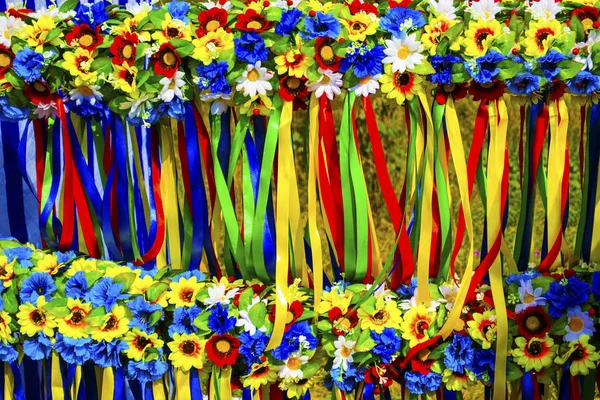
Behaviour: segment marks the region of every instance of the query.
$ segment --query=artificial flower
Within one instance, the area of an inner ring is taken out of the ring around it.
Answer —
[[[481,343],[483,349],[489,349],[496,338],[496,319],[495,310],[486,310],[482,313],[477,313],[473,314],[473,320],[467,322],[469,335],[475,340]]]
[[[567,333],[564,337],[565,341],[572,342],[578,340],[583,335],[592,337],[595,331],[594,322],[589,313],[581,310],[580,305],[567,310],[567,324],[565,328]]]
[[[378,19],[364,12],[353,14],[347,19],[341,19],[340,22],[343,27],[348,31],[348,39],[352,41],[364,41],[366,37],[375,34],[378,27]]]
[[[65,36],[65,40],[69,46],[74,47],[78,46],[82,48],[91,52],[95,50],[98,46],[102,44],[105,38],[100,34],[100,26],[96,26],[93,30],[89,25],[85,24],[81,24],[73,27],[73,30]]]
[[[596,367],[597,363],[600,359],[600,354],[596,351],[596,347],[590,344],[589,345],[590,336],[584,335],[579,337],[576,341],[571,341],[568,345],[568,350],[563,354],[556,358],[556,362],[561,365],[570,361],[569,370],[572,376],[582,375],[586,375]]]
[[[244,387],[248,387],[252,390],[257,390],[271,383],[273,383],[277,380],[278,374],[277,370],[272,366],[270,365],[268,361],[264,361],[264,362],[252,364],[249,373],[243,377],[243,383]]]
[[[438,44],[439,44],[443,36],[443,34],[456,24],[456,21],[447,19],[443,17],[439,17],[437,18],[433,18],[424,28],[424,32],[421,37],[421,41],[424,47],[432,56],[436,54]],[[455,51],[459,50],[458,42],[454,42],[450,45],[450,49]]]
[[[273,90],[270,81],[274,74],[261,65],[261,61],[258,61],[254,64],[249,64],[246,69],[236,81],[237,83],[236,90],[249,97],[255,97],[257,94],[266,95],[268,91]]]
[[[234,45],[233,34],[226,32],[224,29],[220,28],[215,31],[210,31],[199,39],[193,41],[195,48],[192,57],[200,61],[205,65],[207,65],[213,62],[213,60],[218,60],[222,58],[226,58],[234,49]]]
[[[529,56],[537,57],[545,55],[550,48],[555,38],[562,33],[562,25],[555,19],[553,20],[539,20],[530,22],[529,28],[525,33],[526,37],[523,41],[523,45],[525,48],[525,54]]]
[[[402,334],[402,338],[409,341],[409,345],[412,347],[424,342],[430,338],[429,334],[429,330],[435,319],[435,313],[428,311],[424,305],[418,305],[420,306],[411,308],[404,316],[404,321],[401,326]]]
[[[171,78],[166,77],[162,78],[159,82],[163,87],[159,95],[160,99],[166,102],[172,101],[174,97],[176,97],[182,100],[186,100],[181,89],[186,83],[184,79],[185,73],[181,71],[177,71]]]
[[[208,360],[212,361],[217,366],[221,368],[225,367],[227,365],[234,365],[239,352],[240,342],[237,338],[228,334],[219,334],[217,335],[213,335],[206,343],[206,351]]]
[[[314,63],[314,59],[307,56],[299,49],[295,48],[291,48],[283,55],[276,56],[274,60],[277,65],[277,73],[280,75],[288,74],[296,78],[302,78],[310,66]]]
[[[279,371],[278,376],[282,379],[303,379],[303,372],[301,368],[304,365],[308,362],[308,356],[292,354],[288,359],[284,360],[283,365],[279,366]]]
[[[19,306],[19,312],[17,313],[18,323],[20,327],[20,332],[31,337],[38,333],[42,333],[51,338],[54,334],[54,328],[57,326],[54,315],[46,311],[44,308],[46,301],[45,297],[42,295],[36,298],[35,304],[28,302]]]
[[[172,78],[176,73],[181,63],[181,59],[174,49],[171,44],[167,42],[162,44],[159,49],[157,53],[153,56],[152,61],[155,73],[159,75],[163,75],[168,78]]]
[[[139,43],[139,38],[137,34],[128,32],[121,35],[115,37],[110,47],[109,51],[113,56],[111,59],[112,63],[118,65],[125,63],[132,65],[135,60],[136,52],[136,47]]]
[[[273,22],[268,20],[263,16],[252,9],[248,8],[245,12],[237,16],[237,21],[235,25],[236,29],[247,32],[254,32],[259,33],[264,32],[272,28]]]
[[[161,22],[161,30],[155,31],[152,35],[152,39],[161,45],[168,43],[173,40],[177,39],[189,41],[191,40],[191,31],[189,27],[185,22],[178,19],[172,18],[170,14],[165,14],[164,18]]]
[[[196,33],[199,38],[203,37],[205,35],[209,32],[213,32],[221,28],[225,28],[228,18],[228,14],[226,10],[218,7],[214,7],[207,10],[201,11],[198,15],[198,28],[196,29]]]
[[[102,318],[102,322],[97,326],[91,327],[90,330],[92,338],[97,341],[112,341],[123,336],[128,332],[129,328],[128,329],[129,320],[125,315],[125,309],[123,306],[117,305]]]
[[[410,72],[391,72],[391,67],[386,67],[386,72],[380,79],[382,93],[386,94],[386,98],[395,99],[400,106],[406,100],[411,100],[418,91],[421,90],[420,85],[422,79],[420,76]]]
[[[535,337],[542,338],[548,333],[551,327],[551,321],[549,316],[541,305],[535,305],[537,306],[528,307],[516,315],[516,320],[519,334],[522,335],[528,339]]]
[[[356,342],[348,340],[343,336],[338,336],[334,344],[336,350],[334,354],[335,356],[333,360],[332,368],[341,368],[345,370],[349,368],[348,367],[353,361],[353,355],[355,351]]]
[[[88,326],[86,319],[92,307],[90,303],[85,303],[78,299],[69,298],[67,301],[67,306],[69,310],[69,314],[61,318],[57,318],[56,324],[59,332],[64,336],[75,339],[85,338],[89,336],[88,331]]]
[[[557,347],[554,343],[553,339],[549,337],[541,338],[534,337],[529,340],[523,337],[515,337],[515,343],[518,347],[512,351],[513,359],[528,372],[532,370],[539,372],[543,369],[551,366],[556,353]]]
[[[405,37],[408,32],[422,28],[426,23],[425,19],[420,11],[410,9],[402,7],[396,7],[388,10],[386,14],[380,18],[380,27],[384,30],[392,34],[392,37],[396,39]]]
[[[170,290],[167,295],[168,302],[175,305],[175,307],[189,307],[196,304],[196,298],[201,289],[206,285],[202,282],[198,282],[196,277],[192,276],[190,279],[181,279],[177,282],[174,281],[170,283],[169,288]]]
[[[501,34],[502,28],[499,22],[495,19],[487,20],[470,21],[464,37],[462,44],[465,48],[464,55],[471,57],[478,57],[484,55],[491,47],[492,42]]]
[[[128,358],[136,361],[140,361],[144,360],[148,349],[155,349],[163,347],[164,342],[158,338],[158,334],[154,333],[149,334],[135,327],[133,330],[127,332],[123,340],[128,345],[128,349],[124,351],[124,352]]]
[[[27,82],[33,82],[39,80],[42,76],[41,68],[44,64],[44,56],[28,47],[26,47],[16,53],[13,63],[14,69],[17,75],[23,78]],[[4,64],[7,65],[6,56],[5,55]]]
[[[315,82],[307,86],[308,91],[314,92],[316,97],[319,98],[324,95],[330,100],[333,100],[334,97],[341,94],[341,88],[343,84],[342,74],[334,72],[330,70],[324,70],[319,67],[318,71],[322,76]]]
[[[403,38],[394,38],[385,42],[387,47],[384,51],[387,57],[384,58],[382,62],[385,64],[391,64],[391,71],[403,73],[408,69],[414,69],[416,65],[421,64],[425,58],[421,52],[424,51],[420,41],[416,40],[416,36],[414,33]]]

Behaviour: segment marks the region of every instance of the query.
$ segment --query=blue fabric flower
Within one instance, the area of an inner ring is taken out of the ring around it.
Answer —
[[[394,328],[384,328],[381,334],[378,334],[374,331],[369,332],[371,337],[375,343],[375,345],[372,350],[373,354],[380,355],[382,363],[391,363],[392,359],[392,355],[399,351],[401,343],[401,339],[395,332]]]
[[[209,90],[213,93],[218,93],[227,94],[231,93],[231,87],[226,78],[228,70],[228,62],[222,61],[217,63],[213,63],[206,65],[201,64],[196,67],[196,71],[199,77],[198,86],[200,90]]]
[[[490,349],[478,349],[475,353],[474,360],[472,368],[473,373],[476,375],[477,379],[481,379],[487,382],[493,383],[494,374],[495,368],[495,358],[496,356],[494,350]]]
[[[466,369],[470,369],[472,366],[475,352],[473,347],[473,343],[470,337],[455,334],[452,343],[445,348],[445,355],[444,362],[447,368],[457,373],[464,374]]]
[[[19,51],[18,51],[13,62],[13,66],[16,74],[22,78],[27,82],[34,82],[42,77],[41,68],[44,63],[44,56],[41,54],[28,47],[26,47]]]
[[[537,63],[543,74],[546,79],[551,81],[555,77],[559,74],[561,69],[557,65],[562,61],[568,58],[558,51],[554,50],[550,50],[547,54],[537,59]]]
[[[39,333],[38,335],[32,338],[26,339],[23,344],[23,350],[24,354],[28,356],[33,360],[40,360],[49,358],[53,347],[52,343],[48,337],[43,333]]]
[[[301,335],[305,338],[303,343],[307,349],[311,350],[317,347],[318,340],[312,333],[310,326],[307,321],[301,321],[293,325],[284,333],[282,343],[272,351],[272,356],[281,361],[288,359],[291,354],[300,350],[301,343],[299,339]]]
[[[80,3],[76,9],[76,14],[73,18],[73,21],[77,24],[86,24],[95,29],[96,26],[102,25],[105,21],[109,19],[106,9],[111,4],[104,0],[98,0],[90,4]]]
[[[527,72],[519,73],[512,78],[507,80],[506,84],[508,88],[513,94],[530,96],[536,91],[540,88],[541,77]]]
[[[591,96],[595,92],[600,91],[600,77],[597,76],[587,71],[580,71],[574,78],[567,80],[567,85],[570,91],[574,94]]]
[[[54,254],[52,255],[56,256],[58,264],[62,264],[67,262],[71,260],[77,256],[75,252],[71,251],[63,252],[57,251],[52,253]]]
[[[496,65],[501,61],[506,60],[505,56],[494,50],[492,50],[483,56],[479,57],[472,61],[464,62],[466,69],[469,74],[478,84],[493,83],[493,78],[497,76],[501,69]]]
[[[125,293],[120,293],[123,288],[123,284],[119,283],[114,283],[112,278],[108,277],[104,277],[95,283],[91,290],[86,295],[86,300],[92,303],[94,307],[98,307],[105,306],[106,311],[110,311],[116,304],[118,300],[124,300],[130,297],[130,295]]]
[[[127,305],[132,313],[133,319],[129,323],[129,328],[137,328],[147,333],[152,333],[153,329],[149,324],[150,315],[157,311],[161,311],[162,307],[158,304],[152,304],[146,301],[141,296],[137,296],[134,300],[127,303]],[[163,318],[161,315],[161,319]]]
[[[235,327],[236,321],[236,317],[228,317],[228,305],[223,306],[221,303],[216,304],[208,318],[208,328],[217,333],[222,334],[226,333]]]
[[[106,116],[106,114],[109,110],[105,103],[101,101],[95,101],[93,105],[90,100],[91,99],[86,99],[78,103],[78,102],[74,100],[70,100],[65,103],[66,107],[71,111],[82,117],[87,120],[91,119],[100,120]]]
[[[587,283],[582,281],[576,276],[572,276],[572,277],[558,281],[552,282],[548,290],[544,295],[548,303],[548,309],[549,315],[553,318],[558,319],[565,313],[566,309],[577,306],[587,301],[590,293],[590,287]]]
[[[433,372],[429,372],[428,374],[424,375],[419,372],[407,371],[405,374],[405,383],[411,394],[424,394],[428,392],[436,391],[439,387],[442,381],[442,377],[440,374]]]
[[[433,74],[427,76],[427,80],[435,84],[442,85],[450,85],[452,77],[452,65],[454,64],[461,63],[463,60],[459,57],[451,55],[442,56],[440,55],[435,55],[431,57],[431,63],[436,72]]]
[[[65,284],[65,293],[67,297],[75,299],[84,299],[88,290],[88,284],[87,280],[83,271],[79,271],[72,276]]]
[[[181,278],[182,279],[189,279],[194,276],[195,276],[198,282],[202,281],[206,279],[206,276],[199,270],[189,270],[176,276],[171,280],[174,282],[179,282]]]
[[[241,344],[238,352],[243,355],[246,364],[250,366],[256,363],[260,363],[260,358],[263,354],[269,341],[269,337],[261,331],[257,330],[253,336],[248,332],[243,332],[239,337]]]
[[[10,345],[6,344],[0,342],[0,361],[3,362],[11,363],[15,361],[18,357],[19,353]]]
[[[8,97],[4,96],[0,96],[0,119],[6,121],[17,122],[24,119],[28,118],[30,112],[29,108],[25,107],[18,107],[10,104]],[[28,266],[32,265],[28,260],[24,260],[28,262]]]
[[[92,346],[91,357],[95,364],[103,368],[108,368],[112,367],[121,368],[122,366],[120,357],[120,353],[128,349],[128,345],[122,340],[114,340],[110,342],[102,341],[97,343]]]
[[[354,46],[350,48],[354,51],[347,54],[348,55],[340,60],[340,72],[345,72],[353,67],[353,73],[357,78],[362,79],[370,75],[375,75],[382,74],[383,70],[383,66],[382,61],[385,57],[384,46],[380,45],[376,45],[372,48],[368,48],[366,44],[362,43],[359,48]]]
[[[144,385],[149,382],[155,381],[156,380],[163,376],[168,369],[168,364],[162,360],[142,361],[132,361],[130,360],[128,364],[128,379],[137,380]]]
[[[384,30],[392,34],[393,38],[402,38],[408,32],[422,28],[426,23],[422,13],[420,11],[399,7],[395,7],[388,10],[385,16],[381,17],[380,22],[380,27]]]
[[[33,272],[30,276],[23,281],[19,295],[22,303],[30,303],[35,304],[39,296],[44,296],[47,301],[51,300],[51,295],[55,292],[57,288],[55,285],[51,275],[45,272]]]
[[[234,38],[234,49],[236,57],[240,60],[249,64],[254,64],[258,61],[263,61],[267,60],[269,51],[266,47],[263,39],[260,34],[253,32],[246,32],[239,38]]]
[[[524,282],[534,279],[541,275],[535,270],[528,270],[527,272],[521,273],[510,274],[506,279],[506,283],[509,285],[513,283],[520,285]]]
[[[407,285],[401,285],[396,291],[400,299],[409,299],[413,297],[417,287],[417,278],[411,278],[411,282]]]
[[[20,247],[9,248],[1,250],[6,257],[9,263],[16,259],[20,266],[24,268],[29,268],[33,265],[30,260],[33,253],[32,248],[27,247],[18,246]],[[6,99],[0,96],[0,104],[2,103],[2,99]]]
[[[328,37],[333,39],[337,38],[341,30],[341,26],[338,20],[333,15],[324,13],[320,11],[317,11],[314,17],[306,16],[304,19],[304,33],[300,35],[306,40],[314,39],[318,37]]]
[[[598,302],[600,299],[600,271],[599,271],[592,273],[592,280],[591,289]]]
[[[187,13],[191,7],[187,2],[181,1],[172,1],[167,4],[167,8],[169,12],[173,18],[185,22],[186,24],[191,20],[187,17]]]
[[[364,375],[355,368],[355,367],[351,365],[345,370],[341,370],[340,368],[332,369],[330,373],[332,378],[332,383],[339,388],[342,392],[351,392],[357,388],[358,384],[364,380]]]
[[[275,26],[275,33],[282,36],[288,36],[300,21],[300,17],[304,14],[296,8],[292,8],[283,12],[280,19],[279,23]]]
[[[191,334],[197,332],[198,328],[194,325],[194,321],[201,312],[201,308],[195,305],[189,307],[179,307],[175,308],[172,325],[169,326],[168,332],[171,337],[175,334]]]
[[[175,97],[169,102],[163,102],[158,105],[157,110],[160,114],[173,118],[179,121],[183,121],[186,114],[185,103],[181,98]]]
[[[145,115],[140,114],[140,115],[133,117],[126,115],[127,122],[133,126],[141,126],[149,124],[154,124],[161,118],[161,114],[156,107],[146,106]]]
[[[91,337],[76,339],[57,334],[55,348],[62,358],[65,361],[69,364],[76,364],[81,365],[90,359],[91,355],[92,345],[91,346],[92,341]]]

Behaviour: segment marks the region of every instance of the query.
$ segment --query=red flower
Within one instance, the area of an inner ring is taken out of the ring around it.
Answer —
[[[484,84],[472,83],[468,90],[469,94],[473,95],[473,100],[476,101],[484,100],[487,102],[499,99],[503,95],[505,88],[505,84],[499,81],[495,81],[490,84]]]
[[[442,104],[446,104],[448,96],[452,96],[456,102],[457,101],[466,97],[467,93],[466,84],[463,83],[459,84],[452,83],[451,85],[439,85],[435,91],[435,99],[437,103]]]
[[[401,7],[407,8],[412,2],[412,0],[397,0],[399,1],[393,0],[388,0],[388,5],[390,8]]]
[[[345,335],[348,331],[356,326],[358,322],[358,318],[356,310],[346,315],[343,314],[340,308],[335,307],[328,311],[328,318],[332,323],[332,327],[333,331],[336,335],[341,336]]]
[[[352,15],[353,15],[357,14],[362,11],[367,13],[371,13],[377,15],[378,11],[377,7],[371,4],[357,0],[352,0],[351,2],[347,2],[345,3]]]
[[[384,364],[376,366],[372,366],[364,371],[365,383],[374,384],[376,391],[382,385],[385,387],[391,386],[395,382],[394,378],[397,378],[397,374],[395,374],[391,368]]]
[[[6,71],[12,68],[12,63],[14,59],[15,56],[13,52],[9,49],[3,45],[0,45],[0,79],[4,77]]]
[[[72,31],[65,36],[66,41],[69,46],[78,46],[87,50],[92,51],[96,49],[96,47],[103,43],[103,38],[100,33],[100,26],[97,26],[95,30],[86,24],[82,24],[74,27]]]
[[[214,335],[207,341],[206,345],[207,357],[211,361],[217,366],[221,368],[227,365],[234,365],[237,358],[240,345],[240,341],[236,338],[228,334],[223,334],[221,335]]]
[[[55,100],[55,96],[47,84],[40,80],[36,81],[28,84],[24,90],[24,95],[34,104],[46,104],[50,103]]]
[[[413,371],[421,373],[423,375],[427,375],[430,371],[435,361],[427,358],[431,352],[429,349],[425,348],[418,353],[416,357],[412,358],[410,362],[411,363],[411,367]]]
[[[588,19],[592,21],[597,21],[599,17],[599,13],[597,8],[592,6],[585,6],[573,10],[571,16],[573,17],[574,16],[578,18],[582,22]]]
[[[198,16],[199,26],[196,30],[197,37],[202,37],[208,33],[225,27],[227,23],[228,17],[227,11],[221,8],[214,7],[214,8],[200,12]]]
[[[113,64],[120,65],[124,63],[131,65],[134,63],[135,59],[136,47],[139,42],[137,35],[132,33],[125,33],[125,35],[116,37],[110,47],[110,52],[113,56],[112,61]]]
[[[165,43],[160,47],[158,52],[154,55],[152,60],[155,73],[159,75],[163,75],[168,78],[173,77],[177,71],[181,63],[181,59],[175,51],[171,44]]]
[[[542,306],[536,306],[532,307],[528,307],[520,313],[516,314],[516,320],[519,334],[523,336],[529,340],[534,337],[543,338],[550,329],[551,325],[550,318]]]
[[[307,80],[306,77],[298,78],[288,75],[281,78],[280,83],[279,95],[283,100],[288,101],[293,101],[297,99],[302,100],[306,99],[308,96],[308,89],[306,85]]]
[[[27,16],[28,14],[33,13],[33,10],[28,9],[24,8],[19,9],[13,8],[9,8],[6,12],[9,16],[13,16],[15,18],[21,18],[21,19]]]
[[[291,303],[288,309],[286,319],[286,326],[285,330],[287,331],[302,315],[304,311],[304,309],[300,301],[296,300]],[[271,308],[271,313],[269,313],[269,320],[274,322],[275,318],[275,304]]]
[[[245,13],[239,15],[235,27],[236,28],[242,31],[251,32],[255,32],[260,33],[269,30],[273,26],[273,22],[267,20],[261,15],[252,9],[247,9]]]
[[[316,52],[315,53],[315,58],[320,68],[328,70],[337,71],[339,70],[341,58],[336,55],[333,46],[337,42],[334,39],[328,38],[317,37],[315,45]]]

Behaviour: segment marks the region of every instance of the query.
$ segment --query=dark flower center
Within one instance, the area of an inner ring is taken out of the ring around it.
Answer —
[[[127,83],[131,85],[133,82],[135,77],[134,74],[128,71],[125,74],[124,79],[125,79]]]
[[[265,366],[261,366],[254,371],[253,375],[258,376],[263,375],[266,371],[267,373],[268,368]]]
[[[175,55],[172,51],[166,51],[162,56],[162,60],[167,66],[172,67],[176,65],[177,61],[177,59]]]
[[[543,346],[538,342],[537,341],[530,343],[528,346],[528,353],[533,356],[537,356],[541,354],[543,350]]]
[[[195,353],[196,349],[196,345],[193,341],[187,340],[183,342],[182,343],[180,347],[183,353],[187,355],[190,355]]]
[[[481,50],[483,47],[483,43],[489,35],[491,35],[494,33],[489,29],[483,29],[476,33],[475,38],[475,40],[477,45]]]
[[[113,315],[111,315],[106,323],[105,328],[105,330],[111,330],[115,328],[118,322],[117,318]]]
[[[429,328],[429,324],[425,321],[418,321],[415,328],[417,332],[419,335],[423,335],[427,330]]]
[[[540,49],[543,49],[543,41],[547,39],[549,35],[553,34],[553,32],[547,29],[543,29],[539,31],[536,38],[536,43]]]
[[[365,27],[365,25],[359,22],[354,22],[352,25],[352,29],[355,31],[359,31],[364,29]]]
[[[404,73],[396,75],[396,83],[398,87],[404,87],[408,85],[411,79],[410,74],[406,72],[404,72]]]
[[[584,349],[580,346],[578,346],[576,350],[572,353],[571,358],[571,359],[575,361],[579,361],[585,358],[585,353]]]
[[[145,348],[147,345],[152,344],[151,340],[150,340],[147,338],[142,336],[138,336],[135,340],[135,344],[137,348],[141,350]]]
[[[179,35],[179,30],[176,28],[175,28],[172,27],[167,29],[166,36],[169,38],[177,38]]]
[[[181,299],[185,301],[186,302],[191,302],[193,297],[193,290],[189,289],[186,289],[181,292]]]
[[[81,310],[75,310],[73,312],[70,320],[72,324],[78,325],[79,324],[83,321],[85,317],[85,313]]]
[[[39,310],[34,310],[31,314],[30,316],[31,320],[35,325],[40,326],[44,324],[46,319],[45,314],[43,311]]]

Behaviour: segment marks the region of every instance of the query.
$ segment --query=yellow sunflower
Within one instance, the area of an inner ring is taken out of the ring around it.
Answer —
[[[68,337],[77,339],[89,336],[88,327],[86,320],[87,316],[93,305],[84,303],[78,299],[73,299],[69,298],[67,304],[68,308],[70,309],[70,313],[66,316],[58,319],[57,323],[58,331],[62,334]]]
[[[352,41],[364,41],[366,37],[375,33],[379,25],[378,18],[362,12],[351,16],[347,19],[341,19],[340,22],[348,31],[348,39]]]
[[[125,353],[128,358],[137,361],[142,361],[148,348],[163,348],[164,342],[158,338],[156,333],[149,334],[135,327],[134,329],[126,333],[124,340],[128,347]]]
[[[129,330],[128,326],[129,322],[125,315],[125,311],[124,307],[118,305],[113,308],[113,310],[105,315],[101,325],[91,329],[91,335],[94,340],[98,341],[102,341],[102,340],[110,342],[116,338],[123,336]]]
[[[473,320],[467,322],[468,332],[472,338],[482,344],[482,349],[489,349],[496,336],[496,321],[495,310],[486,310],[483,314],[479,313],[473,314]]]
[[[164,19],[161,24],[161,30],[157,31],[152,34],[152,39],[156,41],[160,44],[167,43],[174,39],[183,39],[189,41],[191,40],[191,32],[189,26],[185,24],[185,22],[176,19],[172,19],[171,15],[167,13]]]
[[[327,373],[325,370],[321,369],[309,378],[297,379],[287,379],[281,382],[279,386],[282,390],[284,385],[286,389],[286,394],[288,398],[295,399],[301,399],[306,393],[317,385],[321,386],[324,380]]]
[[[147,300],[146,294],[147,290],[155,283],[154,279],[151,276],[147,275],[142,278],[138,276],[134,281],[131,286],[129,290],[130,294],[138,294],[143,295]],[[158,304],[165,309],[168,305],[167,296],[167,291],[162,292],[153,304]]]
[[[277,381],[277,375],[278,377],[277,369],[270,365],[268,361],[265,361],[259,364],[253,364],[250,372],[246,375],[242,377],[243,385],[245,387],[250,387],[251,390],[257,390],[264,386],[266,386]],[[287,396],[292,397],[289,392]]]
[[[502,28],[499,22],[495,19],[489,20],[483,20],[481,19],[477,21],[471,21],[463,39],[463,45],[465,48],[465,55],[473,57],[478,57],[486,54],[495,38],[502,33]]]
[[[20,332],[29,336],[33,336],[42,331],[46,336],[51,337],[54,335],[54,329],[56,326],[55,316],[43,309],[43,306],[47,304],[44,296],[39,296],[35,305],[28,303],[19,306],[19,312],[17,313],[18,323],[20,326]]]
[[[50,16],[44,15],[36,19],[31,19],[31,25],[27,24],[23,29],[20,36],[27,41],[28,46],[32,47],[38,52],[43,52],[43,47],[45,44],[60,45],[60,38],[64,36],[62,32],[60,33],[49,41],[47,39],[49,34],[52,29],[57,28],[54,19]]]
[[[70,277],[74,276],[78,272],[90,272],[99,271],[97,264],[97,259],[92,259],[81,258],[72,262],[68,269],[66,271],[66,275]]]
[[[42,259],[38,260],[36,265],[33,269],[33,271],[40,272],[44,272],[53,275],[57,273],[60,269],[57,259],[57,255],[45,254]]]
[[[201,339],[195,334],[173,334],[173,340],[167,344],[171,351],[168,357],[174,367],[183,369],[184,371],[188,371],[192,368],[201,369],[203,366],[204,352],[206,341]]]
[[[422,83],[422,77],[413,73],[406,71],[402,73],[398,72],[391,72],[391,67],[388,63],[385,67],[385,73],[380,80],[382,93],[386,94],[386,97],[390,99],[395,99],[399,105],[403,104],[405,100],[412,100],[415,94],[422,90],[421,81]]]
[[[0,254],[0,278],[3,282],[3,287],[10,287],[12,283],[12,280],[14,276],[14,266],[16,259],[9,263],[6,256]]]
[[[424,32],[420,39],[425,49],[428,49],[431,55],[436,55],[437,46],[441,39],[443,34],[456,24],[456,20],[448,20],[442,16],[437,18],[433,18],[429,24],[424,27]],[[455,40],[450,47],[451,50],[458,50],[459,48],[458,44]]]
[[[194,39],[192,42],[195,47],[192,57],[207,65],[211,64],[213,60],[218,59],[223,55],[224,56],[233,50],[234,46],[233,34],[226,32],[222,27],[214,31],[209,32],[200,39]]]
[[[8,343],[9,339],[11,338],[12,330],[10,327],[10,324],[12,320],[11,316],[5,311],[0,311],[0,340],[4,343]]]
[[[577,341],[571,342],[569,344],[568,350],[561,356],[556,358],[556,362],[561,365],[566,363],[569,360],[571,360],[570,371],[571,375],[587,375],[591,369],[596,368],[597,361],[600,361],[600,355],[596,350],[595,346],[589,344],[590,337],[586,335],[581,335]]]
[[[467,374],[462,374],[458,373],[446,368],[443,373],[442,379],[445,384],[447,390],[454,391],[461,391],[467,388],[471,385],[472,381]]]
[[[562,30],[562,26],[556,19],[550,20],[544,20],[540,19],[540,20],[530,22],[529,28],[526,32],[526,37],[523,42],[525,49],[525,54],[534,57],[544,56],[551,47],[552,43],[557,36],[561,34]]]
[[[386,302],[384,298],[377,298],[374,310],[366,305],[362,305],[358,310],[358,315],[362,330],[371,329],[381,334],[385,328],[390,328],[399,329],[402,322],[402,318],[401,313],[397,306],[396,302],[392,300]]]
[[[91,70],[91,66],[93,61],[93,57],[92,52],[83,48],[78,48],[73,52],[65,52],[63,55],[64,60],[62,67],[69,72],[72,76],[76,78],[75,85],[79,86],[85,84],[92,84],[96,82],[97,78],[97,72]]]
[[[277,65],[277,71],[279,75],[285,75],[286,73],[293,77],[300,78],[304,76],[310,66],[315,62],[314,57],[310,57],[304,54],[301,50],[299,38],[296,38],[296,47],[290,47],[285,54],[276,56],[274,60]]]
[[[137,91],[136,76],[137,78],[138,71],[137,67],[131,66],[127,63],[124,63],[120,65],[113,65],[115,70],[113,74],[109,77],[109,80],[112,84],[115,90],[121,90],[126,93],[131,94]]]
[[[169,286],[170,290],[167,294],[168,302],[175,305],[175,307],[193,306],[196,302],[196,297],[200,291],[205,285],[203,282],[198,282],[196,277],[192,276],[190,279],[180,278],[178,282],[171,282]]]
[[[409,341],[409,345],[412,347],[424,342],[430,338],[428,331],[432,323],[435,321],[436,313],[428,311],[424,305],[420,305],[416,307],[411,307],[409,311],[405,314],[401,329],[403,331],[402,338]]]
[[[534,337],[528,340],[524,337],[519,337],[515,338],[515,343],[518,347],[512,351],[513,358],[520,366],[524,367],[527,372],[532,370],[539,372],[543,369],[552,365],[557,348],[552,338],[547,336],[544,338],[538,338]]]
[[[323,314],[326,313],[332,309],[337,307],[341,310],[342,314],[346,313],[351,302],[352,296],[352,292],[347,292],[341,291],[337,288],[333,288],[328,292],[323,292],[321,301],[319,307],[319,313]]]

